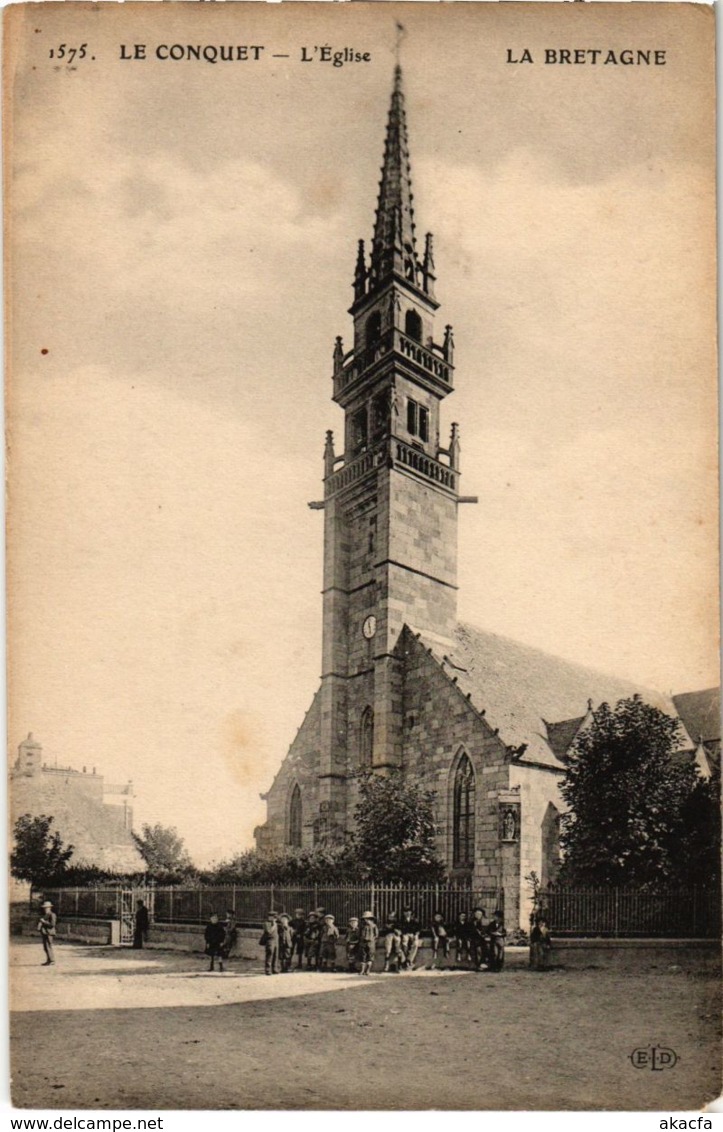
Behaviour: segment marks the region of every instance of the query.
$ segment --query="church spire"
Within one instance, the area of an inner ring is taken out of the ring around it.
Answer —
[[[394,75],[394,83],[388,119],[384,157],[372,247],[370,281],[372,288],[393,272],[415,284],[421,268],[417,258],[405,107],[401,67],[397,64]]]

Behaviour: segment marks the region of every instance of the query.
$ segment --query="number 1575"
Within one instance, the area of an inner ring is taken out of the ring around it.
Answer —
[[[61,44],[56,48],[51,48],[49,52],[49,58],[63,60],[71,64],[76,57],[81,60],[86,57],[87,49],[87,44],[83,43],[78,47],[71,47],[65,44]]]

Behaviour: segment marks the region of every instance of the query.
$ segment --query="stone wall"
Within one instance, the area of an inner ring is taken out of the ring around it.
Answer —
[[[519,844],[520,859],[518,877],[520,917],[520,927],[529,928],[529,916],[532,906],[531,888],[525,877],[533,872],[546,884],[555,878],[559,857],[558,840],[558,817],[567,808],[559,789],[563,775],[560,771],[517,763],[513,763],[510,768],[511,787],[519,796],[521,820]]]
[[[313,845],[314,821],[318,812],[319,792],[318,771],[321,710],[321,697],[318,691],[310,708],[276,776],[267,796],[267,822],[256,830],[257,844],[261,850],[281,848],[288,843],[288,823],[291,794],[295,784],[300,786],[302,809],[302,842],[304,846]]]
[[[56,939],[93,944],[118,946],[120,942],[120,923],[115,920],[95,918],[73,919],[63,917],[58,920],[56,928]],[[41,939],[37,926],[40,915],[39,911],[29,911],[25,908],[20,912],[16,912],[11,917],[10,926],[12,935],[30,937],[35,937],[40,945]]]
[[[413,635],[406,630],[398,647],[406,655],[403,701],[404,735],[404,771],[422,788],[436,793],[436,820],[438,828],[438,849],[454,878],[453,843],[453,795],[454,779],[461,756],[466,753],[475,771],[475,801],[476,805],[474,886],[485,889],[505,888],[507,902],[506,917],[509,927],[517,923],[515,860],[505,853],[499,834],[499,794],[509,787],[509,758],[504,745],[435,659]]]
[[[656,970],[664,972],[674,969],[684,972],[704,971],[708,973],[721,973],[720,945],[715,941],[707,940],[627,939],[570,939],[553,940],[550,965],[567,969],[602,968],[635,972]]]
[[[721,974],[720,944],[711,940],[625,939],[570,939],[554,939],[550,967],[573,970],[601,968],[640,973],[648,971]],[[152,924],[147,945],[148,950],[176,951],[205,960],[204,925]],[[118,945],[119,937],[118,925],[116,921],[66,920],[58,926],[58,939],[67,941],[103,945]],[[263,964],[264,951],[259,942],[261,927],[240,929],[237,946],[229,964],[232,971],[236,962],[246,963],[261,971]],[[528,967],[529,951],[527,947],[508,946],[506,950],[504,966],[508,969]],[[416,962],[417,967],[428,966],[433,961],[430,940],[423,935]],[[379,940],[374,968],[379,973],[383,963],[383,943]],[[345,950],[342,942],[337,949],[338,967],[345,965]],[[24,934],[32,935],[37,917],[31,922],[28,918]],[[454,962],[453,948],[448,965]],[[545,977],[543,972],[530,977]]]
[[[451,640],[456,625],[457,583],[457,504],[454,498],[408,474],[396,470],[390,474],[388,511],[388,620],[389,646],[395,644],[405,623],[417,629]]]

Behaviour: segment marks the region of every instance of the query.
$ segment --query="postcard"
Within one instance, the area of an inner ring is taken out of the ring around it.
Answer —
[[[5,10],[5,219],[12,1097],[17,1108],[92,1110],[701,1110],[720,1093],[719,994],[720,881],[714,15],[705,4],[456,3],[42,3]]]

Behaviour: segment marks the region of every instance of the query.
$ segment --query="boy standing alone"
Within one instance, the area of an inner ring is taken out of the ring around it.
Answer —
[[[275,912],[270,912],[263,929],[259,942],[265,949],[265,974],[270,975],[278,973],[278,959],[279,939],[278,926]]]

